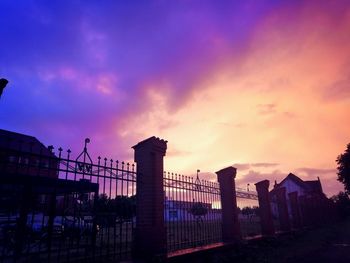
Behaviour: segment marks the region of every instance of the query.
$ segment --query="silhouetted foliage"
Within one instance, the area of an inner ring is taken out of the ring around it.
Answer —
[[[338,168],[338,181],[342,182],[344,185],[345,190],[347,194],[350,194],[350,143],[349,143],[344,153],[338,156],[336,161],[338,165],[337,170]]]
[[[208,212],[208,210],[202,203],[198,202],[196,203],[194,203],[190,210],[191,214],[195,216],[203,216],[207,214]]]
[[[246,216],[250,219],[255,216],[258,216],[259,214],[259,207],[256,206],[252,207],[246,206],[248,207],[244,207],[241,209],[241,213]]]
[[[126,221],[130,221],[136,214],[136,199],[134,195],[129,197],[125,196],[118,196],[113,199],[109,198],[104,194],[99,196],[95,205],[95,212],[96,210],[98,224],[104,226],[102,225],[109,226],[113,225],[116,223],[122,223]]]
[[[241,211],[243,215],[248,215],[253,214],[253,209],[250,207],[243,207]]]
[[[344,192],[339,192],[338,194],[331,197],[331,198],[336,205],[339,215],[344,218],[345,217],[350,216],[350,198],[348,194]]]

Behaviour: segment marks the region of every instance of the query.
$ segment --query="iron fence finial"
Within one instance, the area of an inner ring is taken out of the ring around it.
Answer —
[[[199,178],[199,174],[200,170],[198,168],[197,170],[197,176],[195,182],[195,183],[197,190],[200,190],[201,188],[201,182]]]

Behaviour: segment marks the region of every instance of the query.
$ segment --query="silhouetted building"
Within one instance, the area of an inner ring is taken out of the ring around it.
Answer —
[[[200,215],[204,216],[208,215],[209,220],[216,220],[221,219],[221,210],[212,207],[212,204],[208,203],[198,202],[193,201],[174,200],[166,199],[165,203],[165,207],[164,214],[165,221],[195,221],[198,217]],[[196,208],[200,210],[205,210],[203,211],[199,211],[199,215],[195,215],[196,214]]]
[[[292,173],[289,173],[286,178],[285,178],[279,183],[275,182],[274,188],[270,191],[270,196],[272,212],[274,216],[277,216],[278,212],[277,213],[276,195],[275,193],[277,189],[284,187],[286,188],[286,195],[288,207],[289,214],[291,214],[291,210],[290,205],[288,193],[297,192],[299,197],[303,196],[306,198],[314,197],[316,196],[322,198],[327,198],[323,192],[321,182],[319,178],[316,180],[311,180],[305,181],[300,178]]]
[[[283,187],[287,188],[286,189],[286,194],[297,191],[298,192],[298,196],[305,196],[320,195],[324,195],[323,191],[322,190],[322,186],[319,178],[316,180],[304,181],[297,176],[292,173],[289,173],[287,177],[285,178],[279,183],[276,182],[273,189],[270,192],[270,194],[274,194],[275,189]]]
[[[36,137],[0,129],[0,176],[26,175],[33,176],[41,176],[53,178],[58,178],[58,159],[49,148],[45,147]]]

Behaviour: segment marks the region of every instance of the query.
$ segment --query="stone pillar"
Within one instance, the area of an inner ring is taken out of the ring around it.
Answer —
[[[132,147],[134,150],[134,159],[137,165],[136,212],[135,247],[135,257],[150,260],[166,254],[166,230],[164,220],[164,200],[163,177],[163,159],[166,153],[167,145],[167,141],[162,140],[153,136],[143,141]]]
[[[275,232],[272,215],[270,200],[269,192],[268,187],[269,189],[269,182],[268,180],[264,180],[255,184],[258,195],[259,204],[259,208],[261,225],[262,235],[266,236],[270,236],[275,234]]]
[[[236,172],[236,168],[232,167],[228,167],[216,172],[218,180],[220,187],[221,198],[222,214],[222,234],[224,242],[235,242],[241,240],[241,232],[240,225],[238,219],[238,214],[236,194],[235,183]]]
[[[288,194],[290,203],[292,218],[292,222],[293,228],[299,229],[301,226],[301,218],[299,205],[298,198],[298,192],[296,191]]]
[[[277,188],[274,190],[276,195],[278,212],[279,216],[280,228],[281,231],[290,231],[291,229],[289,217],[287,202],[286,195],[286,188],[284,187],[279,187],[281,188]]]

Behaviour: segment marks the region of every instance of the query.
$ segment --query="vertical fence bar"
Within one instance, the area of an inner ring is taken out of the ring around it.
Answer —
[[[221,231],[221,229],[218,229],[216,219],[215,221],[215,216],[214,211],[210,211],[210,215],[212,223],[210,227],[210,240],[211,242],[215,242],[215,234],[219,231]],[[215,201],[215,195],[211,194],[209,196],[209,202],[207,203],[213,204]],[[212,182],[210,182],[210,189],[213,189],[214,183]]]
[[[214,208],[212,203],[209,202],[207,198],[209,192],[208,181],[201,181],[203,182],[204,188],[205,190],[203,194],[203,201],[201,201],[205,204],[208,204],[209,209],[210,208],[208,212],[205,216],[205,221],[209,222],[208,224],[204,224],[203,237],[204,242],[206,243],[210,243],[210,239],[208,233],[208,229],[209,229],[211,224],[210,215],[212,214],[213,208]]]
[[[195,219],[193,213],[190,214],[191,218],[191,246],[195,247],[196,245],[195,238],[196,238],[195,234],[196,228]],[[189,177],[190,181],[190,187],[192,188],[190,192],[191,194],[191,201],[189,205],[190,205],[189,209],[191,210],[191,205],[193,205],[195,201],[195,191],[193,179],[192,177]]]
[[[122,253],[123,249],[123,244],[122,239],[123,241],[122,233],[123,235],[122,227],[123,229],[123,225],[121,222],[119,225],[119,244],[120,242],[119,251],[119,257]],[[121,197],[124,196],[124,168],[125,164],[123,161],[121,164],[121,179],[122,177],[121,184],[121,195],[120,195]]]
[[[175,188],[175,195],[174,197],[176,201],[177,206],[176,209],[176,216],[175,220],[176,224],[176,238],[177,248],[179,249],[181,244],[180,231],[181,224],[181,220],[179,220],[179,211],[181,211],[183,203],[181,199],[180,199],[178,195],[179,191],[179,188]],[[174,177],[175,175],[175,180],[178,181],[178,176],[175,172]]]

